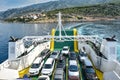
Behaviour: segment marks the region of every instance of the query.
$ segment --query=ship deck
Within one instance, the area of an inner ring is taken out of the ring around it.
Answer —
[[[79,69],[79,75],[80,73],[79,78],[81,80],[86,80],[84,75],[85,75],[84,71],[83,70],[83,66],[82,68],[83,64],[78,60],[78,51],[79,53],[78,48],[78,42],[76,40],[72,41],[66,41],[62,42],[54,41],[54,40],[53,38],[50,44],[50,50],[52,51],[57,50],[61,51],[59,50],[62,50],[63,46],[67,46],[65,45],[70,46],[70,51],[74,51],[75,52],[77,57],[76,57]],[[68,65],[69,67],[68,63],[69,59],[69,56],[65,56],[66,64],[65,63],[66,67],[66,70],[65,68],[64,75],[65,75],[64,80],[68,80]],[[103,73],[96,68],[92,62],[93,66],[94,70],[95,70],[96,74],[99,79],[99,80],[103,80]],[[75,29],[71,30],[66,30],[67,35],[70,36],[72,35],[77,36],[77,30]],[[28,74],[29,68],[29,67],[19,72],[20,77],[23,77],[25,75],[23,74]],[[58,36],[59,35],[59,31],[55,31],[55,29],[53,29],[51,33],[52,36]],[[54,70],[51,76],[50,75],[50,80],[54,80],[54,74],[56,69],[57,61],[56,59],[56,62]],[[33,79],[31,80],[36,80],[39,78],[37,77],[41,75],[40,73],[38,76],[30,77],[31,78]],[[64,32],[65,31],[62,31],[62,35],[65,35]],[[45,57],[44,62],[46,62],[47,58],[46,59]],[[90,57],[89,58],[91,61]]]
[[[79,60],[77,60],[79,69],[79,71],[80,77],[79,75],[80,80],[86,80],[84,74],[82,67],[83,66]],[[66,67],[66,71],[64,73],[65,75],[64,80],[68,80],[68,62],[69,58],[70,57],[66,56],[66,65],[65,63]],[[98,78],[100,79],[98,80],[103,80],[103,73],[97,69],[95,69],[97,68],[93,65]],[[29,68],[30,67],[26,68],[23,70],[19,71],[19,74],[21,78],[26,74],[28,74]],[[54,80],[54,74],[56,69],[54,68],[54,70],[51,76],[50,75],[50,80]],[[40,74],[37,76],[29,77],[33,80],[37,80],[38,78],[41,74]],[[43,60],[45,61],[46,63],[47,58]],[[57,62],[57,60],[55,66],[56,68]],[[77,57],[78,55],[77,54],[79,53],[76,53]],[[56,49],[59,50],[61,49]]]

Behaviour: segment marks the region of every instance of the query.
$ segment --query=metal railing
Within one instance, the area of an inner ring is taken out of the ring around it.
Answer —
[[[45,36],[27,36],[22,39],[22,40],[27,41],[39,42],[42,41],[52,41],[54,38],[54,41],[75,41],[73,40],[80,41],[93,41],[93,42],[97,41],[98,37],[97,35],[84,35],[70,36],[60,36],[62,37],[58,36],[54,36],[49,35]]]
[[[0,71],[3,70],[3,69],[8,67],[9,65],[9,63],[7,59],[5,62],[4,60],[4,62],[0,64]]]

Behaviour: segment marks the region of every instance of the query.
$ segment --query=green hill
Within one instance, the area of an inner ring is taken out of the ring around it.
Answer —
[[[120,3],[111,3],[107,4],[98,5],[88,6],[80,7],[68,8],[62,9],[50,11],[45,13],[47,14],[47,16],[51,17],[58,13],[59,11],[63,13],[64,14],[75,15],[90,16],[96,16],[100,17],[109,16],[113,17],[116,16],[120,16]]]
[[[107,4],[100,4],[91,6],[77,7],[70,8],[58,9],[50,11],[42,12],[42,14],[46,15],[36,19],[26,18],[28,19],[24,18],[21,19],[19,15],[17,18],[12,17],[14,18],[6,19],[6,21],[13,22],[55,22],[56,20],[56,14],[60,11],[62,13],[62,17],[63,21],[78,21],[82,19],[85,19],[86,15],[88,17],[92,17],[92,19],[97,18],[95,17],[104,18],[108,17],[106,18],[112,18],[110,17],[114,18],[118,18],[118,15],[120,18],[120,3],[111,3]]]

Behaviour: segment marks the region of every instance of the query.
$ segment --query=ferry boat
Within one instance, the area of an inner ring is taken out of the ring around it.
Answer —
[[[56,29],[52,29],[51,34],[52,35],[38,36],[26,36],[21,39],[18,39],[11,37],[11,40],[9,40],[8,56],[7,60],[0,64],[0,79],[4,80],[17,80],[21,79],[26,80],[26,78],[32,80],[80,80],[120,80],[120,64],[117,60],[117,42],[114,38],[114,35],[112,38],[108,38],[100,39],[99,36],[95,35],[84,35],[78,34],[77,29],[65,29],[62,25],[61,14],[59,11],[58,18],[58,25]],[[30,69],[33,63],[38,61],[35,59],[37,58],[40,57],[40,60],[44,61],[41,70],[37,70],[39,71],[38,75],[34,76],[30,76]],[[53,60],[55,61],[53,71],[48,76],[42,68],[45,68],[44,65],[51,62]],[[46,48],[49,52],[48,56],[46,57],[40,56],[39,57]],[[62,58],[64,62],[63,65],[65,66],[63,72],[62,70],[59,66],[59,61],[62,60]],[[63,55],[62,49],[66,47],[69,49],[68,54],[64,53],[67,55]],[[58,57],[54,58],[51,55],[57,50],[56,54],[58,54]],[[42,77],[40,76],[46,77],[46,79],[38,79]],[[27,43],[31,43],[31,45],[27,46],[25,44]],[[75,77],[77,74],[77,78]],[[87,68],[91,67],[90,68],[90,69]],[[54,59],[49,59],[52,58]]]

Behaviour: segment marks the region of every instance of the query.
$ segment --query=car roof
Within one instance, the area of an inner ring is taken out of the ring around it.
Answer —
[[[39,63],[43,60],[42,59],[41,57],[37,57],[34,61],[33,63]]]
[[[58,51],[54,51],[53,53],[52,51],[52,55],[54,53],[58,53]]]
[[[45,75],[41,75],[41,77],[40,75],[38,79],[41,78],[49,78],[49,76]]]
[[[75,60],[69,60],[69,64],[72,65],[77,65],[77,61]]]
[[[63,70],[60,69],[56,69],[56,70],[55,74],[59,75],[63,74]]]
[[[91,61],[87,58],[85,58],[84,62],[86,66],[92,66],[92,65]]]
[[[55,59],[53,58],[48,58],[45,64],[52,64],[52,61]]]
[[[57,66],[57,68],[64,68],[64,65],[66,64],[62,63],[58,63]]]
[[[45,49],[41,52],[45,52],[49,51],[49,49]]]
[[[64,46],[63,48],[70,48],[68,46]]]
[[[54,80],[62,79],[64,77],[61,75],[55,75]]]

